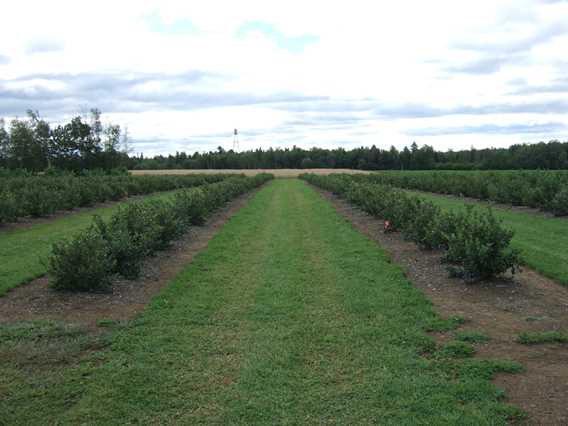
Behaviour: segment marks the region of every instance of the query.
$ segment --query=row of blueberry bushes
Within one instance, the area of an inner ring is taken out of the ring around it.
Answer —
[[[519,206],[528,206],[553,213],[558,216],[568,215],[568,171],[564,170],[553,171],[535,170],[525,171],[391,171],[374,173],[365,177],[358,177],[362,181],[391,185],[400,188],[475,198],[482,200]]]
[[[274,177],[269,174],[259,174],[253,177],[233,176],[216,183],[178,191],[168,200],[155,200],[134,202],[122,207],[106,222],[96,216],[91,226],[71,239],[54,244],[48,263],[48,271],[51,286],[56,289],[82,291],[104,290],[108,288],[114,276],[120,276],[129,279],[134,279],[139,276],[142,263],[147,257],[168,247],[172,241],[184,234],[190,226],[202,224],[210,213],[219,208],[232,199],[261,185]]]
[[[25,216],[38,217],[47,216],[62,210],[69,210],[79,207],[88,207],[98,203],[109,201],[116,201],[130,196],[151,194],[150,193],[193,187],[221,181],[227,179],[229,175],[204,175],[168,176],[85,176],[40,176],[0,177],[0,224],[15,221]]]
[[[514,232],[503,227],[501,223],[493,214],[491,210],[469,207],[462,211],[445,211],[430,202],[387,185],[359,181],[356,176],[340,174],[325,176],[304,173],[301,178],[312,184],[339,195],[368,213],[384,220],[387,225],[385,231],[401,231],[405,238],[414,242],[424,249],[440,249],[444,251],[443,262],[447,263],[450,275],[461,277],[469,281],[486,280],[509,271],[516,272],[521,262],[519,252],[509,246]]]

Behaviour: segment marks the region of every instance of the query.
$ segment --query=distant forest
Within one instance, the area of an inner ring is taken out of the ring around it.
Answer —
[[[5,121],[0,118],[0,169],[24,169],[31,172],[40,172],[48,169],[67,170],[75,172],[80,172],[86,170],[110,170],[128,166],[130,162],[128,155],[129,147],[128,134],[127,130],[122,131],[119,125],[109,124],[103,124],[101,120],[101,111],[92,108],[88,117],[76,116],[67,123],[54,126],[50,125],[46,120],[42,119],[37,111],[28,110],[26,119],[13,119],[7,127]]]
[[[117,125],[102,123],[100,110],[92,109],[88,117],[77,116],[67,123],[52,126],[32,110],[28,111],[27,119],[13,119],[8,126],[0,118],[0,168],[11,169],[25,169],[35,173],[51,168],[79,172],[84,170],[125,168],[132,169],[249,169],[266,168],[270,169],[289,168],[342,168],[372,170],[425,170],[438,169],[461,170],[486,169],[568,169],[568,142],[555,141],[514,145],[508,148],[475,149],[441,152],[426,144],[420,147],[415,143],[399,151],[395,147],[385,150],[375,146],[356,148],[351,150],[314,148],[307,150],[298,147],[237,152],[219,147],[215,151],[190,154],[179,152],[174,155],[146,158],[142,156],[129,156],[132,146],[127,130]]]
[[[375,146],[356,148],[351,150],[314,148],[307,150],[296,147],[289,149],[275,149],[246,151],[242,152],[227,151],[220,147],[214,152],[188,154],[180,151],[174,155],[164,156],[130,158],[129,168],[138,169],[248,169],[267,168],[271,169],[286,168],[343,168],[369,170],[430,170],[434,169],[459,170],[485,169],[490,170],[525,169],[568,169],[568,142],[551,141],[544,143],[514,145],[508,148],[475,149],[441,152],[428,145],[420,147],[415,143],[400,151],[393,147],[388,150],[380,149]]]

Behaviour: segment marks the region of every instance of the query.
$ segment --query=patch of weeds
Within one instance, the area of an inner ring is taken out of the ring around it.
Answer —
[[[424,355],[434,353],[436,349],[436,341],[429,336],[427,336],[419,342],[417,342],[418,352]]]
[[[97,326],[103,328],[114,328],[120,325],[120,324],[118,321],[110,319],[100,319],[98,320],[97,321]]]
[[[0,325],[0,342],[29,341],[44,339],[49,339],[70,337],[77,336],[84,332],[79,328],[68,326],[62,324],[54,321],[28,321],[26,322],[20,322],[12,324]]]
[[[460,377],[481,377],[489,380],[493,378],[495,374],[500,373],[515,374],[524,371],[524,367],[518,362],[508,360],[490,359],[469,359],[456,362],[447,363],[446,367]]]
[[[3,360],[12,362],[14,366],[26,369],[47,369],[57,365],[66,365],[75,363],[87,351],[99,350],[108,345],[109,339],[107,335],[91,335],[84,329],[80,327],[67,325],[57,321],[29,321],[10,324],[0,326],[0,355]]]
[[[557,331],[548,331],[546,332],[524,332],[520,333],[517,339],[518,343],[529,345],[551,343],[568,343],[568,335],[564,333]]]
[[[511,424],[517,424],[523,420],[527,419],[527,413],[520,408],[513,405],[505,404],[501,404],[497,409],[509,422]]]
[[[441,332],[450,331],[455,329],[461,325],[465,323],[466,320],[462,317],[456,316],[452,316],[447,319],[437,318],[428,324],[424,327],[425,331],[430,332]]]
[[[482,332],[478,331],[462,331],[460,332],[456,332],[454,336],[455,340],[464,342],[475,343],[481,343],[489,341],[491,338]]]
[[[465,342],[459,341],[450,341],[442,346],[437,352],[437,356],[441,358],[466,358],[470,357],[474,355],[475,351],[474,347],[470,344]]]

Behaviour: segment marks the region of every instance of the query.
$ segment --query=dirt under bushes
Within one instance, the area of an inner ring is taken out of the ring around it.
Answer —
[[[144,263],[141,276],[135,280],[114,280],[111,293],[80,293],[55,291],[49,288],[49,279],[45,276],[11,290],[8,294],[0,298],[0,323],[45,319],[63,321],[69,324],[79,325],[96,331],[98,321],[102,319],[106,320],[123,321],[128,320],[144,309],[148,302],[190,262],[195,254],[204,249],[225,222],[247,203],[257,190],[254,190],[233,200],[210,216],[203,226],[193,227],[179,240],[175,241],[169,249],[159,252]]]
[[[384,233],[382,221],[371,216],[330,193],[313,187],[331,202],[337,211],[356,228],[385,249],[393,262],[400,265],[411,282],[423,291],[432,302],[437,312],[443,317],[460,316],[466,320],[459,330],[481,331],[491,338],[487,343],[476,345],[477,357],[507,359],[520,362],[527,370],[519,374],[497,376],[493,383],[506,390],[507,401],[524,409],[529,415],[528,424],[541,425],[568,425],[568,345],[548,344],[527,346],[516,342],[519,333],[526,331],[546,331],[553,330],[568,331],[568,289],[526,268],[514,276],[490,282],[467,284],[458,279],[450,278],[440,260],[442,253],[434,251],[422,251],[414,243],[405,241],[400,233]],[[437,334],[437,339],[443,341],[451,339],[454,332]]]

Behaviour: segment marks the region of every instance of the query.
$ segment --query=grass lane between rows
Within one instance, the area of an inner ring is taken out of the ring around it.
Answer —
[[[548,277],[556,280],[564,285],[568,285],[568,220],[564,218],[547,217],[533,213],[493,207],[494,214],[500,218],[505,226],[514,230],[515,234],[510,244],[521,251],[525,264],[529,267]],[[446,210],[464,209],[466,204],[488,205],[484,203],[466,202],[456,198],[440,195],[407,191],[411,193],[426,199]]]
[[[0,296],[4,295],[9,290],[21,284],[26,283],[45,274],[46,270],[44,262],[50,254],[53,243],[69,237],[86,228],[92,223],[92,216],[97,215],[104,219],[108,219],[120,206],[133,201],[133,199],[115,203],[111,206],[92,209],[88,211],[69,214],[49,222],[35,224],[30,227],[8,230],[0,230]],[[172,196],[173,191],[144,196],[144,199],[166,199]]]
[[[442,356],[424,329],[447,324],[434,314],[430,301],[407,281],[399,267],[390,263],[384,252],[337,214],[331,205],[305,183],[297,180],[275,180],[258,192],[248,205],[238,212],[194,259],[131,325],[118,329],[110,339],[110,349],[90,355],[85,362],[61,367],[61,363],[40,378],[28,366],[5,362],[0,367],[0,410],[8,424],[258,424],[504,425],[518,411],[500,402],[501,393],[490,383],[491,374],[509,364],[471,359],[462,361]],[[49,383],[49,392],[42,392],[39,383]],[[8,345],[13,356],[18,344]]]

